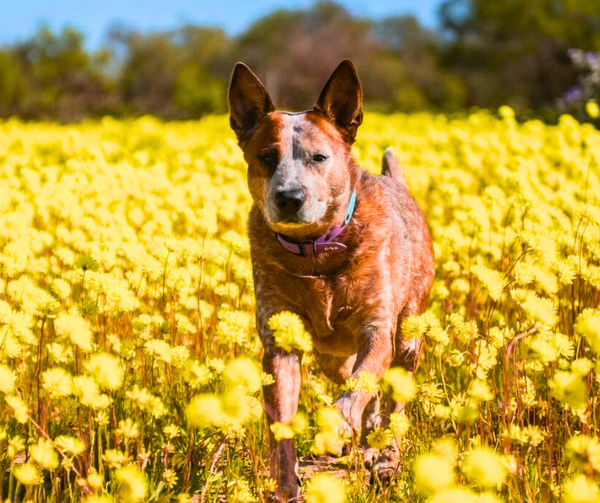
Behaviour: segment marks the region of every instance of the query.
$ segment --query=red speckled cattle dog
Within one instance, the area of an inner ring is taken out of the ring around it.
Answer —
[[[298,351],[288,353],[277,346],[268,325],[269,318],[278,312],[289,311],[298,314],[312,337],[315,357],[326,375],[337,384],[366,371],[380,378],[390,366],[401,366],[411,371],[417,366],[422,346],[419,340],[403,341],[400,329],[402,319],[425,310],[434,274],[432,243],[422,210],[409,192],[397,159],[389,148],[384,154],[382,176],[373,176],[359,167],[351,155],[351,147],[362,119],[362,89],[353,63],[346,59],[336,69],[324,87],[313,109],[299,113],[277,112],[265,87],[246,65],[239,63],[234,68],[229,89],[230,122],[248,165],[248,183],[253,202],[249,222],[249,230],[257,309],[257,326],[264,348],[263,369],[274,377],[274,383],[264,387],[265,409],[270,421],[289,423],[297,412],[301,377],[300,369],[302,354]],[[292,440],[271,441],[271,471],[278,485],[277,501],[289,501],[298,497],[299,483],[296,471],[297,460]],[[342,393],[334,404],[354,431],[359,432],[363,425],[376,424],[379,413],[379,399],[359,390]],[[380,473],[396,469],[397,455],[384,451],[379,458],[369,455]],[[387,414],[402,409],[402,404],[390,404]]]

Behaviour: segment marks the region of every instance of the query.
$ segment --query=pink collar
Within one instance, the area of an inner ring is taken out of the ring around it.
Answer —
[[[356,190],[353,190],[344,222],[330,230],[327,234],[314,238],[308,239],[302,242],[297,242],[276,232],[276,238],[283,248],[290,252],[301,256],[314,255],[315,257],[321,254],[343,251],[347,248],[345,244],[334,241],[340,234],[345,227],[349,224],[355,209],[356,203]]]

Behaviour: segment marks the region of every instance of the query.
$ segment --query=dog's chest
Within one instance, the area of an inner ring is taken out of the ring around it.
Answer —
[[[314,280],[304,292],[304,316],[307,327],[312,336],[315,348],[320,352],[335,355],[346,355],[356,352],[356,344],[355,337],[361,324],[361,309],[357,306],[356,293],[351,289],[348,281],[339,278],[335,281],[327,280]]]

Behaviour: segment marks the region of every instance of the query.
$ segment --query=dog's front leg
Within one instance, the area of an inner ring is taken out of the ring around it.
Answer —
[[[373,374],[379,379],[390,366],[393,356],[393,349],[391,329],[387,327],[383,329],[375,326],[367,326],[361,335],[360,347],[351,377],[359,378],[361,373],[366,372]],[[360,390],[343,392],[334,404],[349,424],[353,431],[358,432],[361,428],[363,412],[366,406],[373,397],[364,391]]]
[[[297,412],[301,380],[300,371],[301,353],[288,353],[276,347],[266,348],[263,360],[263,371],[273,376],[275,382],[263,388],[265,408],[270,424],[277,421],[286,424],[291,422]],[[299,481],[296,471],[297,460],[292,439],[285,439],[278,442],[270,434],[270,459],[271,475],[276,481],[278,486],[277,497],[279,501],[285,502],[297,498],[299,491]]]

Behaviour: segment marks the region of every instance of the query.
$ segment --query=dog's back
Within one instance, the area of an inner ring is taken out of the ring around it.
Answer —
[[[388,148],[384,153],[382,165],[382,175],[373,178],[381,185],[387,201],[390,203],[390,208],[393,219],[391,224],[393,236],[391,247],[394,254],[393,260],[412,264],[410,275],[396,278],[399,283],[406,282],[407,277],[412,278],[410,289],[412,293],[406,311],[414,313],[417,309],[420,313],[426,306],[434,275],[434,264],[431,237],[422,210],[410,192],[400,164],[392,149]],[[392,269],[399,271],[406,269],[398,264],[391,264]]]

